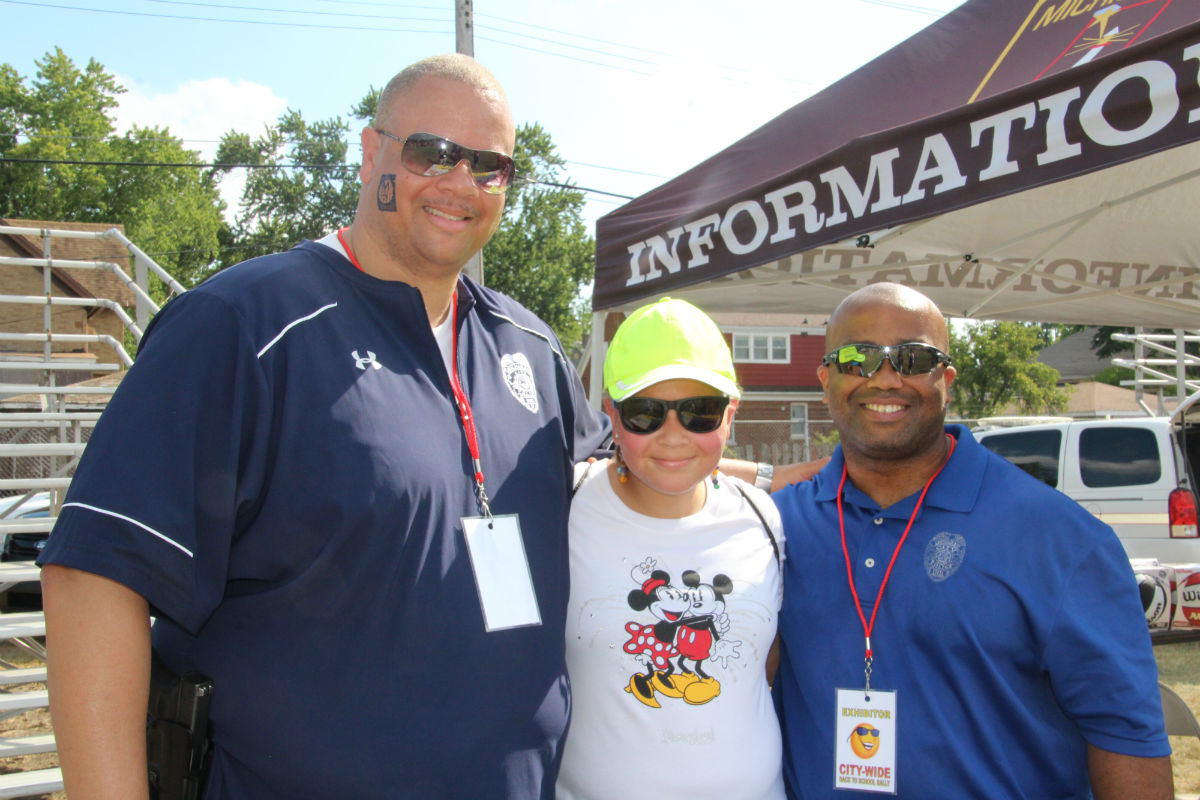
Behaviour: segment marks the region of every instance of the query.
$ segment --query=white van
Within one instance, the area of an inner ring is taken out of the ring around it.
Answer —
[[[1155,558],[1167,564],[1200,563],[1200,530],[1197,526],[1197,468],[1200,462],[1200,392],[1187,399],[1171,417],[1140,417],[1111,420],[1078,420],[1005,427],[984,427],[972,432],[982,444],[1039,479],[1070,496],[1115,530],[1130,558]]]

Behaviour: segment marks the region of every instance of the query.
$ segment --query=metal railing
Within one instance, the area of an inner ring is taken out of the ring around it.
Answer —
[[[1187,352],[1187,345],[1200,343],[1200,330],[1177,329],[1168,334],[1146,333],[1143,328],[1136,328],[1134,334],[1113,334],[1113,338],[1119,341],[1132,343],[1134,347],[1133,358],[1112,358],[1113,365],[1134,369],[1133,380],[1122,381],[1122,386],[1133,386],[1137,403],[1151,416],[1166,415],[1164,391],[1173,387],[1176,404],[1200,389],[1200,356]],[[1157,399],[1157,408],[1151,409],[1146,400],[1147,394]],[[1189,368],[1193,370],[1194,378],[1188,375]]]
[[[158,305],[151,296],[150,281],[153,277],[163,282],[168,296],[183,292],[185,288],[116,229],[98,232],[2,226],[0,233],[40,239],[43,258],[0,257],[3,270],[41,269],[43,294],[0,293],[0,314],[7,308],[7,330],[0,333],[0,561],[0,584],[6,607],[13,592],[38,578],[38,569],[24,559],[30,558],[30,543],[43,540],[55,523],[65,492],[103,406],[132,360],[125,342],[138,343]],[[135,303],[132,314],[113,298],[55,295],[53,273],[60,269],[108,271],[131,291]],[[58,238],[116,240],[132,257],[134,277],[114,262],[54,258],[53,241]],[[7,640],[44,660],[40,637],[45,631],[41,612],[0,613],[0,640]],[[0,797],[28,796],[62,789],[61,773],[55,768],[16,772],[0,776]],[[63,315],[81,314],[81,309],[111,313],[109,332],[63,333],[54,330]],[[45,690],[9,692],[0,689],[0,718],[46,707]],[[52,734],[0,737],[0,753],[6,756],[55,751]],[[0,660],[0,687],[45,681],[45,667],[19,668]],[[30,306],[43,308],[41,314],[27,312]],[[102,358],[98,350],[114,357]]]
[[[148,291],[150,275],[155,276],[167,286],[171,297],[186,290],[178,281],[139,248],[120,231],[114,228],[103,231],[86,231],[4,226],[0,233],[41,238],[43,243],[43,259],[0,258],[0,265],[60,267],[109,270],[137,296],[136,315],[137,323],[142,329],[148,324],[150,317],[158,311],[158,306],[151,298]],[[72,239],[113,240],[121,244],[132,256],[134,263],[133,279],[116,263],[99,261],[55,260],[51,258],[51,243],[54,238]]]
[[[108,396],[115,390],[119,377],[133,362],[125,342],[138,343],[150,319],[159,309],[150,290],[151,279],[160,281],[168,297],[185,291],[183,286],[117,229],[90,231],[2,226],[0,234],[33,238],[41,243],[41,258],[0,256],[0,267],[5,270],[38,269],[42,275],[42,294],[0,293],[0,309],[13,309],[6,330],[0,332],[0,495],[19,495],[0,512],[0,543],[19,526],[14,521],[28,509],[30,500],[48,492],[51,502],[49,519],[53,519],[75,465]],[[133,314],[113,298],[65,296],[55,292],[53,277],[56,270],[96,270],[111,274],[133,294]],[[122,265],[112,261],[55,257],[55,240],[115,241],[128,255],[135,273],[131,277]],[[109,332],[67,333],[55,331],[57,316],[78,309],[111,313]],[[33,305],[43,308],[41,315],[20,312]]]

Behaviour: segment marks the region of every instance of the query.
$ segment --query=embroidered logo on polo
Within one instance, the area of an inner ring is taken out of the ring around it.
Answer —
[[[502,356],[500,364],[505,383],[512,395],[528,410],[532,413],[538,413],[539,403],[531,367],[528,360],[524,354],[519,352],[514,354],[506,354]]]
[[[366,356],[360,356],[358,351],[354,350],[351,354],[355,360],[355,364],[357,368],[365,371],[369,365],[378,371],[382,366],[376,359],[376,354],[372,351],[366,351]]]
[[[960,567],[965,559],[966,545],[965,538],[961,535],[942,531],[932,538],[927,545],[924,552],[924,564],[928,577],[935,582],[941,582],[953,575]]]

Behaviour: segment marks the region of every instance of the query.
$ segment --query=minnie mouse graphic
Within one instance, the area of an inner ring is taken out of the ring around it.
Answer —
[[[668,571],[655,569],[657,561],[648,557],[634,568],[630,576],[641,587],[628,593],[628,605],[636,611],[647,611],[658,621],[650,625],[632,621],[624,626],[630,637],[623,647],[647,671],[633,674],[626,689],[645,705],[656,708],[662,707],[655,694],[682,699],[688,704],[699,705],[709,702],[720,694],[720,682],[703,670],[702,661],[716,661],[726,667],[728,658],[737,658],[740,641],[723,638],[731,626],[723,598],[733,591],[732,581],[724,574],[716,574],[710,583],[703,583],[698,572],[686,569],[681,575],[682,586],[673,585]]]

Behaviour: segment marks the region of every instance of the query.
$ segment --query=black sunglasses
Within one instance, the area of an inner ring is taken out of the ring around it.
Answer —
[[[845,344],[823,357],[822,365],[835,367],[840,374],[849,374],[869,378],[878,372],[885,360],[889,361],[897,373],[904,376],[924,374],[934,371],[940,364],[951,365],[952,361],[946,354],[931,345],[916,342],[887,346],[865,343]]]
[[[880,733],[876,730],[862,726],[858,726],[853,731],[860,736],[867,736],[878,737]]]
[[[717,429],[723,421],[724,412],[730,401],[728,396],[713,395],[685,398],[672,401],[643,397],[634,397],[615,403],[622,425],[629,432],[635,434],[648,434],[657,431],[665,422],[669,411],[674,409],[683,428],[693,433],[708,433]]]
[[[373,129],[381,135],[402,143],[401,160],[406,169],[413,174],[428,177],[444,175],[452,170],[464,159],[476,184],[489,194],[502,194],[511,182],[515,173],[514,160],[509,156],[498,152],[468,148],[442,137],[426,133],[412,133],[406,139],[378,128]]]

